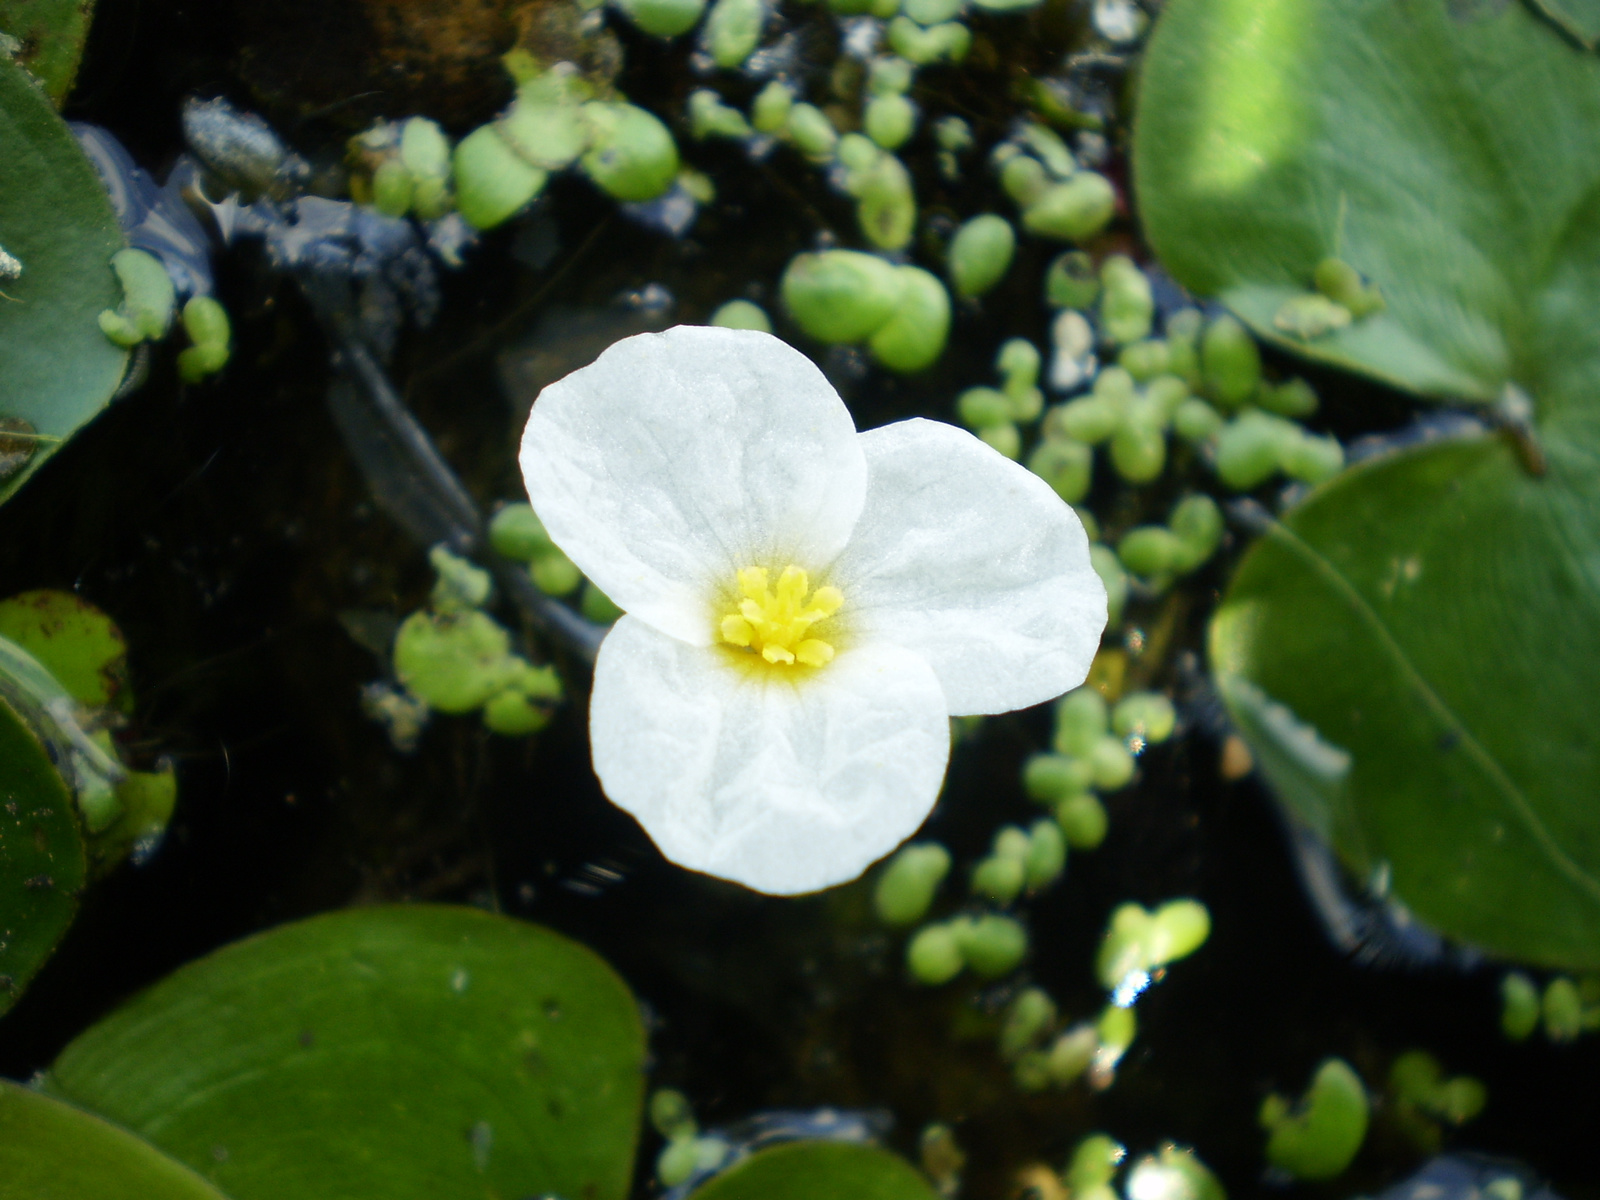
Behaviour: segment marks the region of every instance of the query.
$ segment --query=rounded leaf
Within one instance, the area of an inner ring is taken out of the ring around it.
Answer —
[[[0,602],[0,635],[19,646],[46,668],[77,703],[94,708],[115,706],[124,712],[130,710],[126,665],[127,647],[123,635],[103,612],[71,593],[49,590],[24,592]]]
[[[899,1157],[877,1147],[837,1142],[797,1142],[761,1151],[704,1184],[693,1193],[693,1200],[820,1200],[825,1197],[849,1197],[853,1200],[936,1200],[937,1195],[921,1174]]]
[[[1600,661],[1600,533],[1592,519],[1600,504],[1591,450],[1547,441],[1547,475],[1529,475],[1505,439],[1475,436],[1364,462],[1325,485],[1256,542],[1242,562],[1212,622],[1209,653],[1222,695],[1280,797],[1300,819],[1330,842],[1357,879],[1386,864],[1395,896],[1425,924],[1503,956],[1569,969],[1600,967],[1600,824],[1594,805],[1600,778],[1594,743],[1593,663]]]
[[[810,336],[826,343],[848,343],[864,340],[884,325],[893,315],[905,290],[906,280],[893,264],[879,257],[856,251],[834,250],[795,256],[782,276],[781,287],[784,304],[801,328]]]
[[[143,1200],[222,1200],[226,1199],[190,1169],[160,1153],[144,1141],[106,1121],[37,1092],[0,1079],[0,1200],[123,1200],[135,1196]]]
[[[179,970],[70,1043],[47,1074],[47,1090],[139,1134],[240,1200],[429,1200],[448,1195],[564,1195],[619,1200],[629,1192],[643,1092],[644,1039],[636,1003],[622,982],[592,952],[546,929],[472,909],[419,905],[348,910],[300,921],[229,946]]]
[[[14,1004],[74,919],[87,868],[85,845],[70,793],[43,745],[8,702],[0,698],[0,931],[0,1015]]]
[[[21,266],[17,277],[0,276],[0,379],[5,380],[0,417],[25,420],[39,439],[27,464],[0,474],[0,501],[4,500],[67,438],[101,411],[121,381],[127,355],[101,333],[99,313],[118,308],[121,297],[110,263],[124,243],[103,184],[70,131],[21,67],[0,59],[0,144],[6,148],[6,166],[0,174],[0,247]]]
[[[679,160],[675,142],[664,124],[647,110],[632,105],[608,102],[591,102],[582,109],[591,129],[592,147],[581,159],[583,169],[600,188],[621,202],[652,200],[669,189],[677,175]]]

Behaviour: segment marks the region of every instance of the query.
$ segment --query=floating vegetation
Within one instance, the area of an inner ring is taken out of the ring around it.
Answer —
[[[1592,743],[1594,437],[1591,221],[1600,72],[1587,32],[1538,5],[1092,0],[628,0],[262,12],[227,1],[210,22],[180,22],[158,2],[114,72],[104,47],[125,36],[109,12],[71,93],[88,17],[46,15],[2,44],[0,248],[0,565],[29,589],[0,603],[0,1001],[8,1032],[0,1095],[0,1177],[84,1195],[428,1197],[445,1192],[696,1200],[1023,1195],[1045,1200],[1214,1200],[1292,1181],[1391,1200],[1554,1197],[1533,1169],[1471,1156],[1480,1145],[1518,1154],[1576,1196],[1589,1184],[1580,1094],[1600,1051]]]

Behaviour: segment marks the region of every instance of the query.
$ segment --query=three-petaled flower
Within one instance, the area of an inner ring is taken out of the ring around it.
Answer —
[[[1084,680],[1106,620],[1106,598],[1080,521],[1044,482],[957,427],[916,418],[859,434],[842,400],[810,360],[770,334],[700,327],[679,327],[618,342],[592,364],[545,388],[533,406],[520,460],[531,500],[554,542],[625,612],[602,643],[595,668],[589,723],[594,768],[609,799],[635,816],[671,861],[770,893],[802,893],[848,881],[916,830],[938,797],[949,753],[949,716],[1002,712],[1047,701]]]

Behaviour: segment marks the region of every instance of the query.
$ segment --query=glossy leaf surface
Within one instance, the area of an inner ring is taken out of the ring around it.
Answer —
[[[1135,177],[1148,238],[1164,263],[1187,287],[1220,298],[1264,338],[1433,397],[1492,401],[1514,380],[1538,399],[1595,345],[1590,337],[1569,341],[1574,309],[1592,297],[1600,169],[1600,63],[1515,2],[1492,12],[1456,9],[1445,0],[1173,0],[1156,28],[1144,68],[1136,132]],[[1290,338],[1273,325],[1283,301],[1308,290],[1319,262],[1339,256],[1380,287],[1387,309],[1307,344]]]
[[[41,742],[19,713],[30,705],[0,664],[0,1015],[11,1008],[71,924],[86,871],[85,846],[70,794]]]
[[[5,1080],[0,1080],[0,1200],[182,1200],[226,1200],[222,1195],[187,1168],[159,1153],[145,1142],[107,1122],[61,1102]]]
[[[1504,956],[1571,968],[1600,966],[1600,766],[1592,731],[1600,712],[1591,682],[1600,647],[1600,328],[1591,317],[1600,304],[1600,63],[1525,8],[1422,3],[1173,0],[1152,43],[1143,84],[1136,167],[1150,239],[1183,283],[1220,297],[1265,338],[1435,398],[1531,400],[1529,436],[1478,433],[1404,448],[1342,474],[1265,533],[1245,558],[1212,624],[1211,653],[1220,688],[1282,800],[1332,842],[1357,879],[1386,879],[1392,895],[1440,931]],[[1329,255],[1346,259],[1382,289],[1388,308],[1309,344],[1285,338],[1272,324],[1282,302],[1307,290],[1315,266]]]
[[[876,1147],[845,1143],[817,1141],[791,1143],[758,1152],[745,1161],[707,1182],[692,1194],[692,1200],[817,1200],[836,1197],[854,1200],[934,1200],[937,1196],[925,1178],[901,1158]]]
[[[51,100],[59,107],[70,91],[79,67],[94,7],[94,0],[0,0],[0,30],[21,42],[20,62],[43,84]]]
[[[0,479],[0,502],[9,496],[63,441],[102,410],[120,382],[128,355],[108,341],[97,324],[100,311],[116,308],[122,298],[109,261],[124,242],[101,182],[62,119],[21,67],[0,60],[0,146],[5,146],[6,166],[0,174],[0,245],[22,268],[17,276],[0,282],[0,417],[25,420],[39,439],[30,459]]]
[[[521,1197],[550,1194],[618,1200],[629,1191],[642,1095],[643,1035],[636,1004],[623,983],[590,951],[543,928],[465,908],[412,906],[349,910],[301,921],[226,947],[172,975],[69,1044],[49,1073],[48,1089],[145,1137],[240,1200],[433,1200],[438,1197]]]
[[[1534,10],[1543,14],[1578,44],[1591,51],[1595,50],[1600,43],[1600,4],[1593,0],[1527,0]]]

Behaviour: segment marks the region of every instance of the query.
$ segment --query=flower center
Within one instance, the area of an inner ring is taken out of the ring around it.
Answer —
[[[737,611],[727,613],[720,622],[720,634],[725,643],[751,650],[771,664],[821,666],[833,659],[835,651],[831,643],[809,636],[811,626],[834,615],[844,603],[840,590],[824,585],[808,597],[809,583],[807,572],[791,564],[782,571],[774,590],[769,587],[768,570],[756,566],[737,571],[738,588],[742,596]]]

